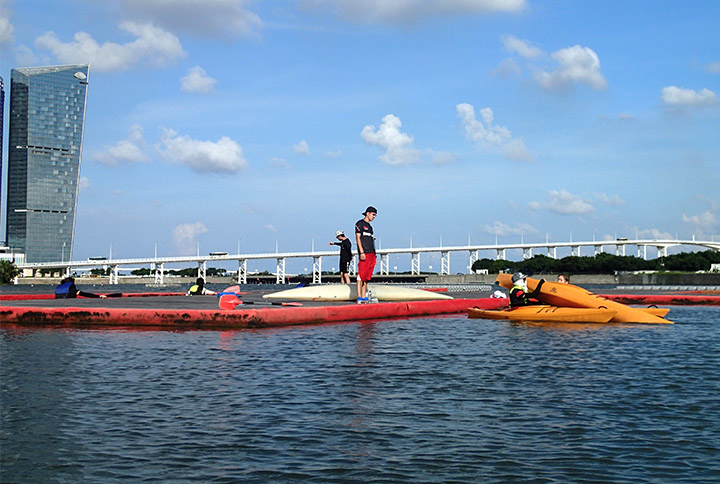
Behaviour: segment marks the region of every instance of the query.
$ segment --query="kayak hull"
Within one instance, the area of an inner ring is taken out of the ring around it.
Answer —
[[[357,297],[357,284],[329,284],[327,285],[314,285],[271,293],[262,297],[269,299],[275,299],[317,301],[354,301]],[[381,301],[410,301],[454,299],[450,296],[425,290],[392,285],[376,284],[368,284],[368,288],[373,297]]]
[[[590,323],[609,323],[617,312],[609,309],[577,308],[560,307],[547,305],[532,305],[501,310],[489,310],[477,308],[468,308],[468,317],[472,319],[484,319],[518,321],[547,322],[567,322]]]
[[[673,322],[665,319],[652,312],[645,311],[639,308],[634,308],[599,296],[577,286],[546,281],[541,287],[538,298],[542,303],[554,306],[576,308],[615,309],[616,313],[610,322],[626,323],[674,324]],[[512,274],[499,274],[497,280],[500,285],[508,289],[513,287]],[[533,292],[539,283],[538,279],[527,278],[528,289]]]

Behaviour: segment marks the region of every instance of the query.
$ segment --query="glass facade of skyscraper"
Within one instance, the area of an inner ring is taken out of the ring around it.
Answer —
[[[6,229],[7,243],[11,250],[25,253],[27,262],[50,262],[71,260],[72,251],[87,90],[88,65],[83,65],[12,69],[11,74],[8,149]]]

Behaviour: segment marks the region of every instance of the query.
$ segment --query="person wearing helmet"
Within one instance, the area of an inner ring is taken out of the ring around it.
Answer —
[[[342,230],[338,230],[336,233],[336,237],[340,242],[329,242],[329,245],[336,245],[340,246],[340,260],[339,264],[340,280],[341,284],[351,284],[348,268],[353,256],[352,255],[352,247],[350,239],[347,238]]]
[[[526,306],[536,304],[542,304],[538,298],[541,288],[545,281],[542,278],[534,291],[530,292],[527,286],[527,276],[517,271],[512,277],[513,286],[510,292],[510,307]]]

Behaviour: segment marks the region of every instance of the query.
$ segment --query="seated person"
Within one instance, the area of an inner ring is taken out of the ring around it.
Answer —
[[[569,284],[570,280],[570,278],[568,274],[562,273],[557,276],[557,282],[560,283],[565,284]]]
[[[186,294],[186,296],[197,295],[213,295],[217,294],[217,293],[204,287],[204,280],[202,277],[198,277],[195,284],[192,286]]]
[[[513,286],[510,292],[510,307],[526,306],[528,305],[543,304],[538,298],[541,288],[545,281],[542,278],[533,292],[529,292],[527,285],[527,276],[517,271],[512,277]]]
[[[55,293],[55,299],[73,298],[77,298],[78,296],[90,298],[106,298],[106,295],[99,295],[78,290],[75,284],[73,277],[67,276],[69,277],[64,278],[56,288]]]

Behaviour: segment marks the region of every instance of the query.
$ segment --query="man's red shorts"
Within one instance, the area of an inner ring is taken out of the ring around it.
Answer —
[[[365,260],[360,259],[358,263],[358,276],[361,281],[367,282],[371,280],[376,262],[376,253],[365,253]]]

